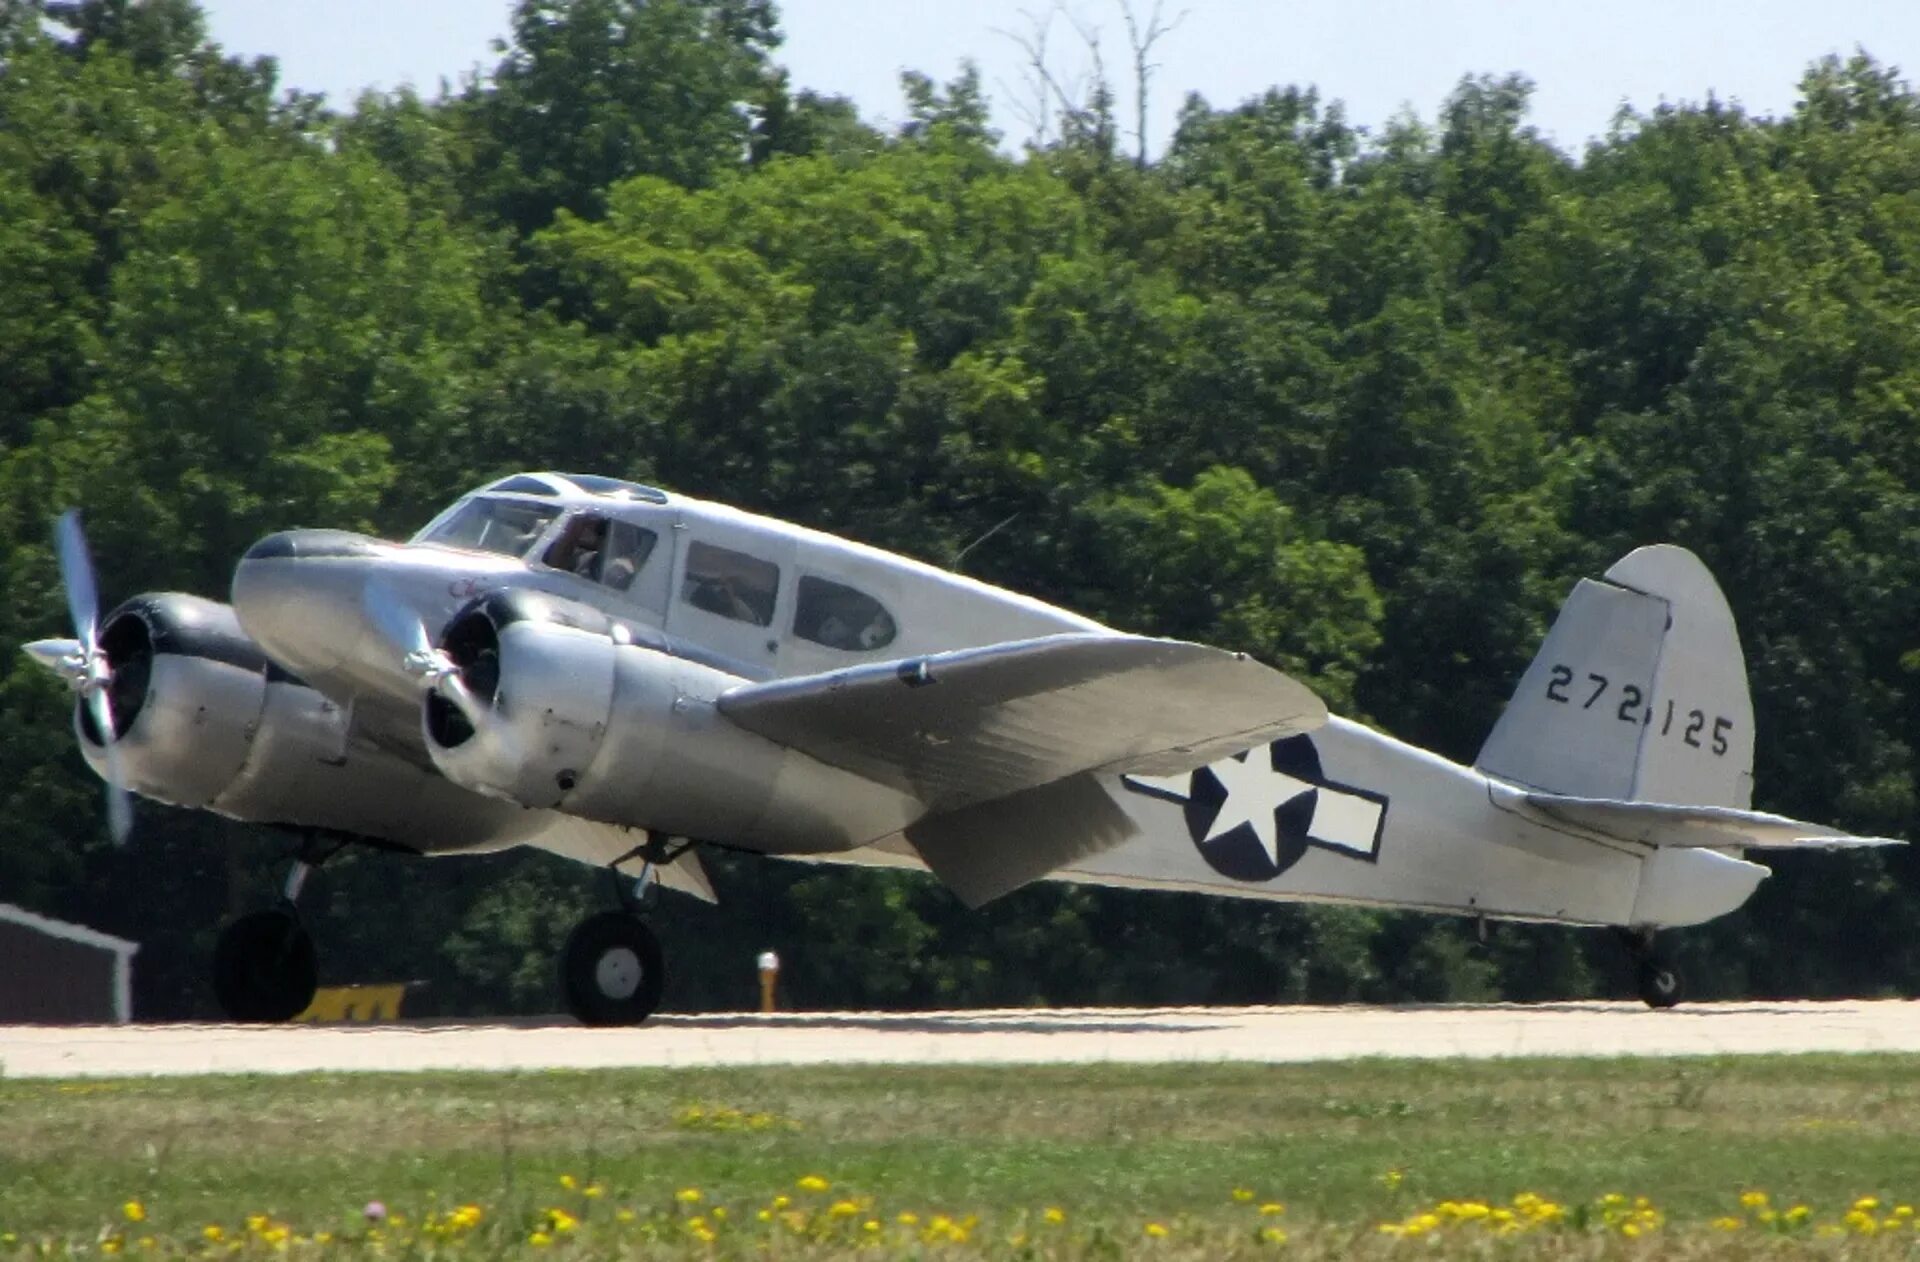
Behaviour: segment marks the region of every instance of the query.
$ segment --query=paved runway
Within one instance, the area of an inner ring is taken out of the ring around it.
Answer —
[[[1659,1013],[1628,1003],[1211,1009],[1012,1010],[956,1013],[663,1016],[638,1029],[587,1029],[567,1024],[400,1023],[374,1026],[242,1026],[0,1027],[0,1077],[13,1078],[299,1072],[321,1070],[519,1069],[802,1064],[1314,1061],[1376,1056],[1467,1057],[1751,1054],[1773,1052],[1920,1052],[1920,1002],[1870,1002],[1694,1004]]]

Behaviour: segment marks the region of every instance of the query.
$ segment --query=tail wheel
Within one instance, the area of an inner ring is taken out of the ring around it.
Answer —
[[[312,938],[290,910],[272,909],[246,915],[226,926],[217,941],[213,966],[213,983],[219,1006],[230,1020],[250,1023],[280,1023],[288,1020],[310,1007],[317,989],[317,968]]]
[[[1649,1007],[1657,1009],[1672,1008],[1685,996],[1682,976],[1676,968],[1664,960],[1649,958],[1640,960],[1636,967],[1636,982],[1639,995]]]
[[[584,1024],[596,1026],[635,1025],[647,1019],[660,1005],[665,979],[663,952],[654,934],[643,922],[626,912],[610,911],[591,916],[574,929],[563,948],[560,963],[562,987],[568,1010]]]

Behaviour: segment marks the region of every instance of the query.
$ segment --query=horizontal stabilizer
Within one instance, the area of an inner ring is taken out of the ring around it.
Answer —
[[[1896,839],[1862,837],[1776,815],[1732,808],[1571,797],[1538,793],[1525,795],[1525,803],[1551,819],[1611,838],[1658,847],[1710,849],[1825,849],[1906,844]]]
[[[1326,706],[1304,685],[1243,655],[1185,642],[1108,634],[1065,634],[973,648],[736,688],[718,698],[719,712],[746,730],[901,791],[924,803],[930,815],[987,802],[1083,773],[1176,774],[1276,739],[1313,730],[1326,722]]]

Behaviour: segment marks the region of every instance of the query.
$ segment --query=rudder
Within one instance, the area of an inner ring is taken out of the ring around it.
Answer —
[[[1743,657],[1730,609],[1711,573],[1694,554],[1675,545],[1638,548],[1609,569],[1601,580],[1583,579],[1572,592],[1474,764],[1486,775],[1549,792],[1571,796],[1747,808],[1752,794],[1753,719]]]

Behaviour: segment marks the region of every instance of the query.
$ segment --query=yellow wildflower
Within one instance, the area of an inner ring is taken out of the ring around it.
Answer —
[[[247,1215],[245,1223],[248,1230],[257,1234],[265,1229],[269,1221],[267,1216],[259,1214]]]
[[[144,1205],[139,1200],[135,1199],[126,1202],[122,1207],[122,1212],[127,1221],[136,1223],[144,1221],[147,1216]]]
[[[1641,1228],[1635,1223],[1629,1222],[1622,1225],[1621,1230],[1622,1234],[1630,1238],[1637,1238],[1641,1233]]]
[[[1379,1177],[1380,1182],[1389,1190],[1397,1189],[1404,1180],[1404,1172],[1398,1168],[1392,1168],[1382,1173]]]
[[[1263,1243],[1276,1244],[1285,1243],[1288,1237],[1284,1231],[1276,1227],[1269,1227],[1262,1229],[1259,1237]]]
[[[822,1192],[828,1190],[830,1186],[829,1182],[823,1177],[813,1174],[808,1174],[797,1180],[796,1186],[801,1190],[809,1192]]]
[[[596,1182],[583,1189],[583,1195],[590,1199],[598,1199],[604,1195],[604,1187],[600,1184]]]
[[[728,1216],[728,1210],[723,1206],[716,1206],[711,1210],[711,1215],[717,1222],[724,1222]]]
[[[1877,1209],[1880,1203],[1877,1197],[1871,1196],[1863,1196],[1854,1201],[1852,1209],[1865,1212]]]
[[[547,1215],[549,1225],[552,1231],[563,1234],[572,1232],[578,1227],[579,1219],[564,1209],[555,1207],[548,1210]]]
[[[210,1242],[217,1243],[223,1240],[225,1234],[223,1228],[216,1224],[209,1224],[202,1229],[202,1237]]]
[[[881,1229],[881,1225],[877,1220],[869,1219],[863,1223],[863,1230],[868,1233],[878,1233]]]
[[[1059,1225],[1065,1222],[1066,1215],[1064,1210],[1056,1206],[1048,1206],[1043,1213],[1043,1220],[1050,1225]]]
[[[1259,1213],[1265,1216],[1276,1216],[1285,1213],[1284,1203],[1266,1202],[1259,1207]]]
[[[776,1195],[771,1203],[771,1208],[775,1210],[785,1210],[791,1203],[791,1198],[785,1195]]]
[[[1233,1189],[1231,1194],[1232,1198],[1235,1202],[1248,1202],[1254,1200],[1254,1192],[1250,1189],[1242,1187]]]
[[[1717,1230],[1726,1231],[1740,1231],[1744,1225],[1741,1219],[1729,1216],[1723,1216],[1712,1221],[1712,1227]]]
[[[1752,1190],[1741,1193],[1740,1202],[1743,1208],[1752,1209],[1758,1209],[1765,1208],[1769,1202],[1768,1194],[1763,1191]]]
[[[550,1246],[554,1238],[545,1231],[535,1231],[528,1237],[528,1243],[535,1247],[543,1247]]]
[[[564,1173],[559,1176],[558,1182],[563,1189],[570,1190],[575,1190],[578,1186],[578,1182],[574,1175],[568,1173]]]
[[[1143,1231],[1146,1236],[1156,1239],[1161,1239],[1167,1237],[1169,1233],[1167,1227],[1156,1221],[1150,1221],[1144,1225]]]
[[[121,1252],[123,1247],[123,1240],[117,1236],[111,1236],[100,1242],[101,1252],[108,1254],[117,1254]]]
[[[909,1226],[916,1225],[919,1221],[918,1215],[909,1211],[903,1211],[897,1215],[896,1221],[901,1224]]]
[[[138,1243],[140,1248],[144,1250],[152,1250],[157,1246],[157,1242],[156,1238],[150,1235],[139,1237]]]
[[[831,1217],[839,1218],[857,1215],[860,1211],[860,1207],[852,1201],[843,1199],[830,1206],[828,1212]]]
[[[694,1204],[702,1200],[703,1193],[698,1189],[689,1187],[680,1190],[674,1195],[677,1201],[684,1204]]]

